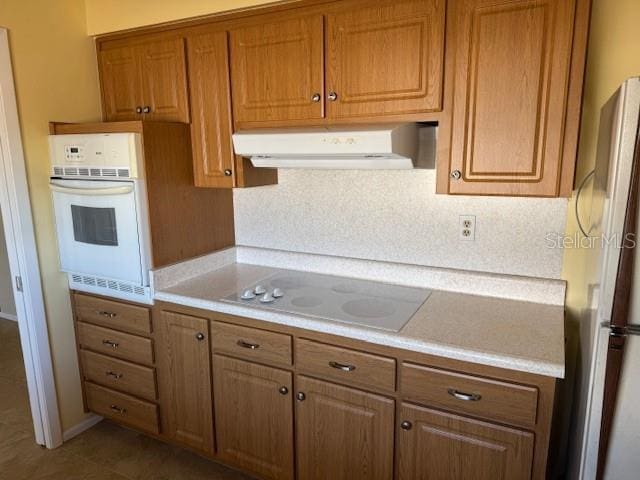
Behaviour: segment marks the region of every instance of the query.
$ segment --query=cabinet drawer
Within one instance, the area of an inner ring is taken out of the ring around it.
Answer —
[[[149,309],[137,306],[79,294],[74,294],[75,309],[75,313],[79,321],[91,323],[121,330],[133,333],[146,335],[151,333],[151,325]]]
[[[121,423],[126,424],[138,429],[154,433],[159,433],[158,408],[157,405],[138,399],[134,397],[105,388],[89,382],[85,382],[84,385],[88,408],[93,412]]]
[[[531,426],[536,424],[538,390],[534,387],[515,384],[417,365],[403,362],[401,373],[401,391],[404,399],[428,405],[513,424]]]
[[[395,371],[396,361],[393,359],[325,344],[303,339],[296,339],[296,364],[299,370],[326,378],[330,378],[349,383],[391,391],[395,391]]]
[[[82,371],[85,379],[143,398],[154,401],[157,397],[157,393],[155,377],[155,372],[153,368],[143,366],[84,350],[80,351],[82,366]]]
[[[290,335],[271,332],[214,321],[211,326],[213,350],[239,356],[253,360],[271,362],[288,365],[292,364],[292,340]]]
[[[149,339],[89,324],[81,322],[77,322],[77,328],[78,340],[81,347],[115,357],[126,359],[145,364],[153,364],[153,352],[152,341]]]

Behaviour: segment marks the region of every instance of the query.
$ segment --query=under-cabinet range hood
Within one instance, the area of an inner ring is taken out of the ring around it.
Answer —
[[[410,169],[415,167],[418,155],[418,124],[377,125],[357,128],[328,127],[301,129],[268,129],[240,132],[233,134],[233,143],[236,154],[250,158],[254,166],[262,167],[309,169],[388,169]],[[436,127],[424,127],[432,129],[434,137]]]

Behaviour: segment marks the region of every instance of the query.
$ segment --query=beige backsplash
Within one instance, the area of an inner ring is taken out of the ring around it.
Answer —
[[[234,190],[236,242],[240,245],[450,268],[560,279],[563,250],[548,248],[547,232],[564,233],[568,201],[564,199],[446,196],[435,194],[435,170],[400,171],[339,171],[279,170],[279,185]],[[476,241],[464,241],[459,239],[459,215],[476,215]]]

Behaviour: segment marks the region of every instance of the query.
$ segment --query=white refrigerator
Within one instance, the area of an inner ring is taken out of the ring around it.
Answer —
[[[591,197],[578,195],[576,214],[584,235],[580,247],[587,248],[585,270],[585,286],[590,305],[584,312],[583,322],[589,327],[582,329],[587,338],[582,353],[585,358],[583,377],[585,381],[581,391],[585,401],[578,405],[576,442],[579,455],[579,467],[573,470],[574,476],[581,479],[631,480],[640,478],[640,250],[636,252],[637,232],[640,225],[638,202],[638,189],[640,174],[640,138],[638,134],[640,110],[640,76],[626,80],[601,110],[596,163]],[[590,215],[584,213],[580,203],[591,201]]]

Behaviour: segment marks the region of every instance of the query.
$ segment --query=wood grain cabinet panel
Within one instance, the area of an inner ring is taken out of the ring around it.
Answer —
[[[533,455],[534,437],[532,433],[473,420],[458,416],[403,403],[401,410],[401,416],[397,442],[399,455],[398,470],[398,480],[527,480],[531,478],[531,468]]]
[[[75,307],[75,315],[79,321],[96,324],[104,327],[113,328],[140,335],[149,335],[151,332],[151,325],[150,312],[148,308],[92,296],[77,293],[73,295]]]
[[[449,193],[554,196],[558,195],[562,168],[563,137],[571,63],[575,0],[462,0],[452,3],[449,15],[454,63],[453,72],[453,97],[450,172],[460,172],[460,178],[449,180]]]
[[[285,120],[321,119],[324,115],[323,18],[321,14],[234,29],[230,31],[231,73],[234,117],[236,122],[261,122]]]
[[[158,409],[157,405],[139,399],[89,382],[84,382],[84,388],[88,409],[97,414],[111,419],[116,422],[121,423],[138,429],[156,434],[159,434]]]
[[[158,368],[157,372],[161,409],[163,433],[178,442],[208,454],[213,454],[214,450],[212,391],[208,320],[183,314],[162,311],[153,321],[156,332],[158,356],[157,362]]]
[[[140,119],[185,122],[189,122],[189,105],[187,87],[186,61],[184,39],[180,38],[170,38],[146,42],[141,44],[132,42],[131,45],[117,46],[103,45],[99,53],[99,60],[103,105],[103,116],[105,121],[119,121]]]
[[[76,327],[76,331],[78,339],[78,344],[82,347],[96,352],[115,357],[148,365],[152,365],[154,360],[154,355],[153,344],[151,339],[138,336],[82,322],[77,322]]]
[[[292,400],[293,396],[292,373],[277,369],[214,354],[213,358],[217,445],[220,458],[264,479],[285,480],[294,479],[293,410]]]
[[[298,480],[391,480],[393,476],[394,426],[395,401],[382,396],[311,379],[303,376],[297,376],[296,381],[297,392],[304,395],[304,401],[296,400],[296,436]]]
[[[331,13],[327,17],[327,93],[336,92],[336,100],[327,102],[328,117],[333,118],[395,114],[420,113],[441,110],[442,96],[445,11],[445,0],[404,0],[391,3],[371,2],[374,6],[352,7],[347,10]]]
[[[144,103],[143,108],[147,107],[151,110],[144,117],[149,120],[158,120],[184,122],[189,123],[189,107],[187,87],[187,78],[184,39],[176,38],[146,43],[138,47],[141,69],[142,98]]]
[[[227,32],[221,31],[187,38],[190,89],[192,104],[192,112],[191,134],[192,140],[195,184],[200,187],[229,188],[234,187],[234,155],[232,143],[232,127],[228,51]]]
[[[121,121],[137,119],[141,116],[136,110],[142,104],[141,93],[140,69],[137,51],[134,46],[125,46],[117,48],[112,48],[100,51],[98,56],[100,69],[104,119],[108,121]]]

